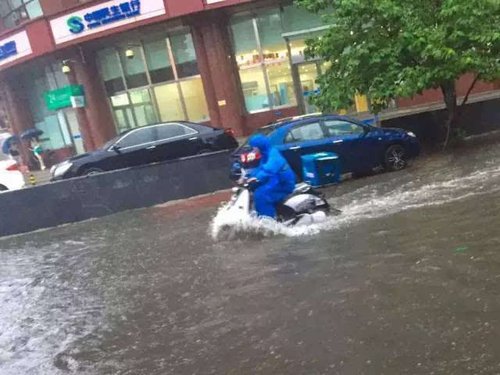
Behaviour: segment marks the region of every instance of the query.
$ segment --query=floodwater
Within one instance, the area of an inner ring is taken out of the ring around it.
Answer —
[[[210,199],[129,212],[101,219],[0,240],[0,375],[56,374],[388,374],[500,374],[500,147],[492,145],[420,160],[406,171],[369,177],[345,183],[327,192],[333,205],[343,210],[343,214],[320,226],[294,230],[277,228],[240,239],[212,239],[210,225],[218,207]]]

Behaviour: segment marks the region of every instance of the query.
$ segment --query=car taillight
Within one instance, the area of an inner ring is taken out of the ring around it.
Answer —
[[[235,137],[235,133],[233,129],[229,128],[228,128],[224,130],[224,132],[227,136],[228,135],[232,137]]]
[[[6,168],[7,171],[19,171],[19,167],[17,163],[15,163]]]
[[[251,151],[253,152],[245,153],[240,155],[240,159],[242,163],[248,163],[260,160],[261,159],[261,155],[260,152],[256,151]]]

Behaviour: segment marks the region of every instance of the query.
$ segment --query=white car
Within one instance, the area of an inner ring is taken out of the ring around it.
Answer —
[[[0,192],[20,189],[25,186],[25,182],[23,174],[19,170],[17,163],[13,160],[12,160],[7,156],[0,153]]]

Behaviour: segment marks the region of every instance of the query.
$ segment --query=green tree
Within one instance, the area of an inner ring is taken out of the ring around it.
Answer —
[[[337,110],[352,106],[354,94],[364,94],[371,98],[373,111],[377,113],[388,106],[391,101],[398,97],[411,97],[428,89],[441,89],[448,114],[445,126],[447,133],[445,145],[449,142],[450,129],[457,126],[461,111],[477,81],[493,81],[500,78],[500,0],[295,0],[299,5],[311,11],[324,14],[324,21],[333,26],[321,37],[308,41],[307,56],[322,58],[332,64],[319,79],[321,93],[313,99],[322,110]],[[474,74],[474,81],[459,107],[457,103],[456,80],[466,73]]]

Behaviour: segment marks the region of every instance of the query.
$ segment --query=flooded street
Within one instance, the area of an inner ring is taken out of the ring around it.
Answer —
[[[500,146],[492,145],[420,160],[405,171],[352,180],[327,191],[331,204],[344,212],[321,226],[289,230],[282,228],[262,236],[212,240],[209,226],[218,206],[210,200],[147,209],[0,240],[0,375],[42,374],[147,374],[499,374],[500,366]]]

